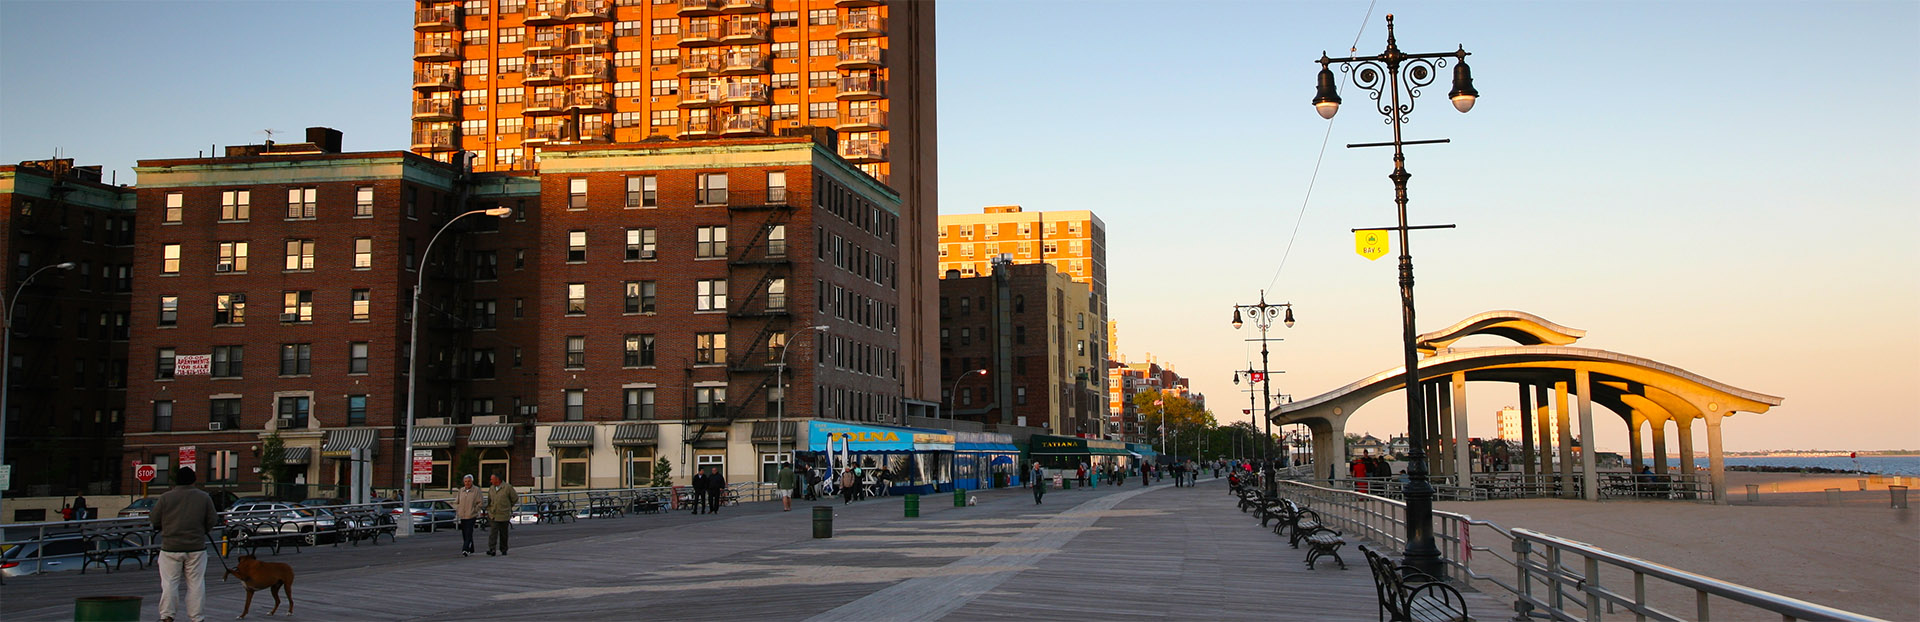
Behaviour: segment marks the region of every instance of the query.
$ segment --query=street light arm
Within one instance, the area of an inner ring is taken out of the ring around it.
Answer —
[[[11,331],[14,307],[25,288],[41,273],[50,269],[71,270],[77,265],[73,262],[62,262],[43,266],[31,273],[13,290],[12,294],[3,301],[6,305],[6,311],[4,319],[6,329]]]

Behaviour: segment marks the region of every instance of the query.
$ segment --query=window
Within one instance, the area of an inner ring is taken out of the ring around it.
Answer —
[[[570,369],[580,369],[585,367],[585,336],[567,336],[565,340],[564,367]]]
[[[370,321],[370,289],[353,289],[351,293],[350,321],[361,322]]]
[[[770,81],[770,88],[793,88],[798,85],[799,73],[795,72],[789,73],[777,73],[773,75]]]
[[[158,325],[164,327],[170,327],[177,325],[178,315],[178,308],[179,300],[177,296],[161,296],[159,302]]]
[[[508,27],[498,29],[497,42],[502,44],[511,43],[519,43],[523,41],[525,36],[525,27]],[[503,1],[502,12],[505,13],[509,12]]]
[[[727,333],[696,333],[696,364],[716,364],[725,363],[727,359],[726,348]]]
[[[624,20],[615,23],[614,28],[613,35],[617,37],[622,37],[637,36],[643,34],[646,24],[639,20]]]
[[[629,281],[624,284],[625,300],[624,313],[656,313],[656,283],[652,281]]]
[[[651,34],[656,36],[661,35],[675,35],[680,33],[679,22],[678,18],[666,18],[662,19],[654,19],[651,23]]]
[[[813,102],[808,104],[808,115],[810,119],[835,118],[837,115],[837,108],[835,103],[831,102]]]
[[[798,11],[773,12],[770,17],[770,27],[775,28],[798,26]]]
[[[836,85],[838,80],[838,73],[834,71],[812,71],[808,73],[808,86],[811,88],[828,87],[832,87]],[[832,105],[829,101],[828,105]]]
[[[679,117],[678,110],[655,110],[650,112],[650,125],[656,127],[672,127],[677,125]]]
[[[728,182],[726,173],[703,173],[698,175],[697,182],[696,203],[704,205],[719,205],[728,203],[727,189]]]
[[[244,357],[244,346],[238,345],[231,345],[227,346],[214,346],[212,350],[210,376],[214,378],[237,378],[242,376]]]
[[[314,270],[315,241],[307,239],[291,239],[286,241],[286,252],[285,269],[290,271],[297,270]]]
[[[769,257],[783,257],[787,254],[786,233],[786,225],[781,224],[770,227],[767,239],[767,250],[766,252]]]
[[[283,322],[311,322],[313,314],[313,292],[309,290],[302,290],[298,291],[286,291],[283,295]]]
[[[630,420],[653,419],[655,415],[655,401],[654,388],[633,388],[624,390],[624,397],[623,418]]]
[[[374,189],[370,186],[356,187],[354,217],[369,217],[373,215]]]
[[[798,104],[776,104],[770,107],[770,119],[775,121],[796,118],[798,115]],[[795,75],[793,74],[784,74],[787,75]]]
[[[589,461],[587,448],[575,447],[555,448],[558,467],[558,486],[562,488],[584,488],[588,485]],[[572,402],[577,392],[584,401],[584,391],[568,391],[569,402],[568,411],[570,421],[578,421],[582,419],[571,417],[575,410]]]
[[[696,312],[715,311],[725,311],[727,307],[727,282],[723,279],[705,279],[697,281]]]
[[[278,404],[279,427],[297,429],[309,427],[310,398],[303,396],[295,397],[279,397]]]
[[[349,395],[347,398],[347,425],[351,426],[358,425],[363,425],[366,423],[367,401],[367,395]]]
[[[657,176],[647,175],[626,177],[626,207],[630,208],[645,207],[657,207]]]
[[[245,295],[241,293],[220,293],[215,295],[214,324],[219,325],[236,325],[244,323],[245,305]]]
[[[565,421],[584,421],[584,409],[585,389],[567,389],[565,393]]]
[[[154,430],[163,432],[172,430],[173,401],[154,401],[153,411]],[[166,468],[156,469],[160,473],[168,473]],[[156,476],[155,483],[159,483],[160,478]]]
[[[479,379],[490,379],[496,376],[495,357],[495,350],[487,348],[473,350],[471,354],[471,362],[470,369],[472,378]]]
[[[655,365],[654,352],[655,336],[651,334],[630,334],[625,336],[625,340],[623,356],[623,367],[649,367]]]
[[[784,203],[787,199],[787,190],[786,173],[782,171],[769,171],[766,178],[767,194],[767,203],[772,204]]]
[[[498,73],[502,75],[523,73],[525,65],[525,58],[514,56],[499,57],[496,61],[496,68]],[[468,103],[485,106],[486,101],[477,99]]]
[[[679,64],[680,55],[678,48],[669,48],[667,49],[656,49],[651,51],[650,60],[650,64],[658,66],[661,65],[675,65]]]
[[[652,228],[628,228],[626,232],[626,248],[625,259],[630,261],[655,259],[657,250],[656,231]]]
[[[695,418],[709,418],[723,415],[726,404],[726,387],[695,387]]]
[[[310,219],[316,217],[317,201],[317,188],[289,188],[288,193],[288,219]]]
[[[784,311],[787,305],[786,278],[775,278],[768,282],[766,308],[771,311]]]
[[[565,310],[565,315],[584,315],[586,311],[586,283],[568,283],[567,288],[567,300]]]
[[[240,408],[241,400],[237,398],[216,398],[210,400],[209,409],[210,421],[222,424],[223,429],[231,430],[240,428],[241,416]]]
[[[281,356],[280,375],[286,376],[295,375],[310,375],[311,344],[283,344],[281,348]]]
[[[618,112],[613,114],[613,128],[619,128],[640,127],[642,118],[641,113],[632,111],[628,112]]]
[[[368,373],[369,342],[351,342],[349,346],[349,355],[348,374],[363,374]]]
[[[165,223],[176,224],[182,222],[184,206],[184,193],[174,192],[165,194],[165,210],[163,222]]]
[[[232,272],[245,273],[248,267],[249,242],[219,242],[217,248],[219,257],[216,266],[216,273]]]
[[[222,192],[220,221],[247,221],[250,217],[250,190],[231,190]]]
[[[834,39],[826,39],[824,40],[813,40],[808,42],[808,56],[812,57],[829,56],[837,56],[838,52],[837,45],[838,41]]]
[[[727,229],[723,226],[702,226],[696,228],[696,258],[708,259],[725,257],[727,253]]]
[[[586,251],[587,235],[585,230],[571,230],[568,234],[568,249],[567,262],[583,262],[586,258]]]
[[[156,379],[170,379],[174,377],[175,369],[175,348],[161,348],[157,350],[156,367]]]
[[[780,59],[787,58],[794,58],[798,56],[798,42],[776,42],[771,45],[771,54],[772,58]]]
[[[835,9],[816,9],[808,11],[808,26],[833,25],[837,23],[837,13]]]
[[[587,207],[587,179],[583,177],[579,178],[573,178],[569,180],[569,209],[583,209]]]
[[[180,244],[164,244],[161,274],[178,274],[180,269],[181,255]]]
[[[509,88],[501,88],[496,91],[496,100],[498,104],[521,103],[524,101],[524,87],[513,87]],[[503,126],[501,129],[503,133],[507,130]]]
[[[1024,405],[1027,403],[1026,388],[1024,387],[1016,387],[1016,404],[1020,405]]]
[[[357,270],[363,270],[372,268],[372,238],[367,238],[363,237],[354,239],[354,259],[353,268]]]

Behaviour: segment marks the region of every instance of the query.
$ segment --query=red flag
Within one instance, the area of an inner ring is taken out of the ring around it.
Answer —
[[[1263,382],[1265,374],[1264,372],[1252,372],[1250,375],[1251,381],[1255,383]]]
[[[1163,405],[1163,400],[1154,400],[1153,405],[1159,406]]]

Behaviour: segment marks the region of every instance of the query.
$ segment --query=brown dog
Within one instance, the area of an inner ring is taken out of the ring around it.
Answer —
[[[288,616],[293,615],[293,603],[290,589],[294,579],[294,572],[289,564],[272,562],[262,562],[252,555],[244,555],[239,558],[235,567],[227,570],[222,581],[231,576],[238,576],[242,581],[247,591],[245,604],[242,612],[236,619],[244,619],[248,614],[255,591],[269,590],[275,601],[275,605],[268,615],[274,615],[280,604],[279,592],[284,587],[287,597]]]

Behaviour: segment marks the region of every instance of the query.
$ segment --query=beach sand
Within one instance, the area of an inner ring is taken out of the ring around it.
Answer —
[[[1875,486],[1868,476],[1811,475],[1729,472],[1732,505],[1716,505],[1682,501],[1626,500],[1595,502],[1553,499],[1534,499],[1436,503],[1436,509],[1461,513],[1511,528],[1521,527],[1595,545],[1607,550],[1753,588],[1832,607],[1893,620],[1920,619],[1920,526],[1911,509],[1891,509],[1886,480]],[[1657,594],[1656,605],[1692,619],[1691,593],[1670,590]],[[1718,599],[1714,605],[1715,619],[1779,619]],[[1618,590],[1631,591],[1631,576],[1603,574],[1603,580]],[[1475,545],[1505,547],[1505,543],[1475,531]],[[1759,502],[1746,502],[1745,484],[1760,485]],[[1839,503],[1828,506],[1826,488],[1841,488]],[[1859,491],[1858,479],[1869,479],[1870,491]],[[1511,567],[1499,566],[1503,578],[1511,579]],[[1477,559],[1475,567],[1483,572],[1493,570]]]

